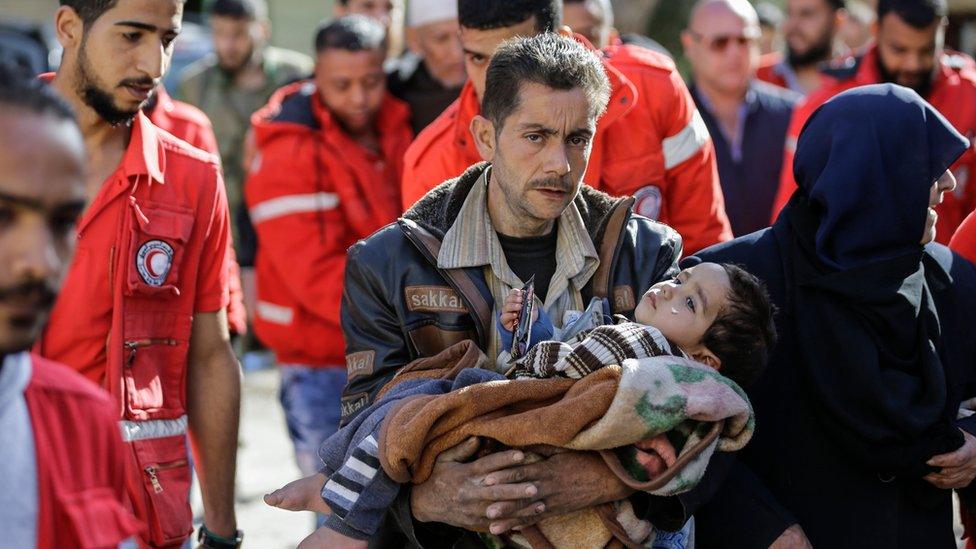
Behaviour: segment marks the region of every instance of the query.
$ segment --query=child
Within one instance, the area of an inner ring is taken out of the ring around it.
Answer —
[[[578,347],[591,344],[604,352],[584,353],[573,353],[572,358],[591,357],[590,364],[583,360],[557,360],[566,356],[559,348],[574,349],[564,342],[544,341],[535,346],[520,360],[516,372],[519,376],[544,377],[557,375],[578,378],[608,363],[618,364],[626,358],[667,354],[687,357],[710,366],[739,384],[746,385],[754,381],[764,366],[767,352],[775,340],[770,301],[763,284],[757,279],[736,266],[704,263],[681,272],[675,279],[656,284],[644,294],[634,313],[637,323],[622,324],[622,329],[598,328],[589,334],[565,326],[560,332],[579,342]],[[307,507],[307,501],[325,498],[331,506],[342,505],[328,484],[323,488],[326,477],[321,474],[296,481],[265,498],[269,504],[293,510]],[[368,537],[375,533],[350,527],[350,518],[360,525],[364,522],[352,516],[348,510],[342,518],[333,513],[324,527],[315,532],[302,546],[366,548]],[[356,497],[373,498],[380,494],[390,497],[390,486],[396,486],[379,467],[371,467],[370,481]],[[512,290],[500,313],[499,321],[502,327],[513,327],[524,300],[520,290]],[[557,332],[543,313],[533,323],[533,334]],[[383,506],[372,505],[371,510],[381,515],[371,522],[379,525]],[[582,323],[584,314],[576,313],[571,325]],[[511,342],[511,332],[501,329],[502,338]]]
[[[775,340],[770,301],[764,285],[756,278],[737,266],[703,263],[680,272],[674,279],[655,284],[643,295],[634,312],[635,322],[660,333],[672,349],[662,348],[663,354],[685,355],[689,358],[712,367],[741,386],[748,386],[757,378],[765,364],[766,353]],[[531,331],[533,340],[542,339],[569,342],[581,341],[598,325],[615,323],[604,311],[606,304],[596,303],[582,313],[574,311],[569,312],[561,330],[555,329],[545,313],[535,315]],[[512,289],[499,316],[499,330],[504,350],[511,347],[512,333],[524,300],[521,290]],[[550,377],[554,372],[539,372],[541,355],[548,354],[554,357],[560,347],[556,341],[534,346],[527,356],[518,360],[517,377]]]

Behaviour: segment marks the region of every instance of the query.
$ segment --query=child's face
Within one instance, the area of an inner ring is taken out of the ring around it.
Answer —
[[[730,289],[730,281],[724,268],[714,263],[703,263],[680,272],[675,279],[658,283],[651,287],[643,296],[635,311],[635,320],[639,323],[659,329],[665,337],[676,344],[689,354],[694,354],[702,350],[701,340],[727,302],[727,296]]]

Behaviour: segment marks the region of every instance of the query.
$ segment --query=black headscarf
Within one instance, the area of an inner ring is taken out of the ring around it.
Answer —
[[[926,280],[921,241],[927,217],[930,188],[967,148],[969,143],[937,111],[910,89],[889,84],[862,87],[841,94],[819,108],[804,126],[797,145],[793,172],[799,188],[773,228],[781,242],[799,343],[799,361],[812,390],[815,412],[849,459],[882,476],[921,477],[931,469],[924,463],[934,455],[954,450],[962,445],[962,435],[953,424],[955,411],[947,409],[946,378],[937,349],[940,342],[939,318]]]

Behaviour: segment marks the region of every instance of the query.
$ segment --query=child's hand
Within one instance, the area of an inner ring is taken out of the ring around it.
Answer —
[[[510,331],[514,331],[518,321],[518,317],[521,310],[524,299],[523,292],[518,289],[511,289],[504,303],[500,317],[500,321],[503,327]]]
[[[507,296],[500,315],[500,322],[506,329],[513,332],[517,324],[524,301],[524,291],[517,289],[512,289]],[[539,313],[538,308],[533,308],[532,322],[535,322],[538,318]]]

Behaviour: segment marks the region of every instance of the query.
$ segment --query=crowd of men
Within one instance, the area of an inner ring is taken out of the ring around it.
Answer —
[[[620,480],[596,453],[569,450],[530,464],[522,451],[488,453],[469,440],[438,458],[427,481],[400,490],[371,547],[467,547],[493,543],[549,517],[622,501],[662,532],[655,546],[752,547],[896,547],[953,545],[951,493],[957,491],[965,534],[976,533],[976,416],[960,408],[976,395],[976,335],[966,319],[976,302],[976,241],[976,150],[976,61],[945,47],[946,0],[785,0],[784,7],[744,0],[698,0],[679,39],[691,72],[683,79],[671,54],[649,37],[618,32],[610,0],[341,0],[309,41],[313,56],[273,47],[266,0],[214,0],[206,5],[214,52],[185,69],[175,90],[162,89],[183,20],[184,0],[61,0],[52,22],[64,54],[56,73],[28,76],[0,67],[0,547],[182,547],[195,530],[188,495],[195,471],[205,507],[196,540],[204,547],[239,547],[244,535],[233,511],[241,380],[233,339],[272,350],[281,376],[280,400],[302,476],[322,475],[322,443],[378,401],[403,369],[471,342],[493,366],[507,350],[498,316],[509,293],[533,281],[537,305],[558,327],[593,298],[606,300],[607,316],[633,317],[649,288],[702,261],[740,264],[769,287],[779,340],[761,380],[745,389],[755,410],[757,434],[741,453],[714,455],[700,484],[676,495],[652,495]],[[302,546],[320,547],[329,506],[288,486],[265,497],[269,506],[318,512],[317,529]]]

